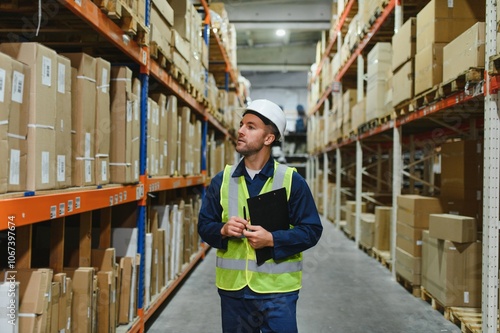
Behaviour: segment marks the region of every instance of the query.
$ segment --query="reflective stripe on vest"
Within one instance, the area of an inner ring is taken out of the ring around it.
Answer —
[[[232,238],[228,243],[228,250],[217,250],[216,277],[217,286],[224,290],[238,290],[247,285],[254,291],[262,293],[286,292],[300,289],[302,274],[302,253],[297,254],[277,263],[271,259],[262,265],[258,266],[255,259],[255,251],[248,243],[246,239]],[[237,166],[226,166],[221,187],[221,204],[223,208],[223,222],[227,221],[231,216],[242,216],[242,206],[246,204],[246,200],[249,196],[244,176],[232,177]],[[264,185],[261,193],[285,187],[287,191],[287,198],[289,199],[292,175],[295,170],[279,163],[275,162],[274,176],[268,179]]]

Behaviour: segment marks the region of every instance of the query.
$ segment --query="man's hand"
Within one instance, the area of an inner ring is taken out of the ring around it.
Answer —
[[[243,232],[247,227],[249,222],[242,218],[236,216],[232,216],[223,226],[220,231],[222,236],[225,237],[242,237],[243,233]]]
[[[249,224],[243,232],[243,234],[247,239],[252,248],[256,249],[260,249],[266,247],[270,247],[274,246],[274,243],[272,234],[261,226],[253,225]]]

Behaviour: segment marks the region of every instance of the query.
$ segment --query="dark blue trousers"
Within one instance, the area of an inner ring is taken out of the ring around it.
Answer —
[[[296,308],[298,297],[298,293],[264,299],[258,298],[235,298],[220,294],[221,300],[222,319],[223,333],[297,333]]]

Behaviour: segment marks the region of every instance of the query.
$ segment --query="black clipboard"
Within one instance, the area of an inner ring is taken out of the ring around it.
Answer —
[[[284,187],[277,190],[275,190],[253,197],[247,199],[247,202],[250,219],[252,225],[259,225],[266,229],[267,231],[288,230],[290,226],[288,204],[286,190]],[[261,265],[267,260],[272,258],[272,247],[266,247],[261,249],[256,250],[257,265]]]

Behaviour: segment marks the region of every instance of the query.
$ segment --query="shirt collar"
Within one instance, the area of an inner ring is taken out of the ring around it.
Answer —
[[[274,158],[270,157],[259,174],[266,176],[268,178],[272,177],[274,174]],[[241,159],[232,175],[232,177],[238,177],[246,175],[246,172],[244,163],[244,159]]]

